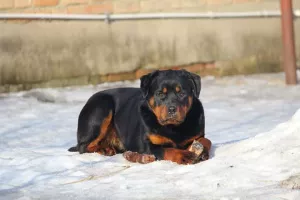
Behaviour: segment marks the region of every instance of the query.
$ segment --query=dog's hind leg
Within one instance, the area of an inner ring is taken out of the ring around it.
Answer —
[[[100,127],[98,131],[99,133],[97,137],[91,142],[88,144],[87,149],[88,152],[98,152],[102,154],[106,154],[106,150],[108,154],[115,154],[115,152],[111,153],[111,151],[107,145],[101,145],[105,139],[105,138],[110,130],[112,119],[112,111],[109,111],[109,114],[103,119]],[[113,149],[112,151],[114,151]]]
[[[77,144],[79,153],[93,152],[97,152],[101,153],[101,152],[105,145],[101,147],[100,145],[105,138],[112,127],[113,122],[114,104],[112,98],[108,95],[97,95],[89,99],[89,100],[83,108],[79,116],[78,123],[77,135],[78,145]]]

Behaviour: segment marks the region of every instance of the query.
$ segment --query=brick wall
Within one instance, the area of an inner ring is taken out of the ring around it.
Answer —
[[[156,12],[162,12],[188,10],[204,10],[208,9],[212,7],[217,7],[220,5],[235,4],[254,3],[278,1],[279,0],[0,0],[0,12],[27,13],[56,13],[79,14],[89,14],[112,13],[133,13]]]

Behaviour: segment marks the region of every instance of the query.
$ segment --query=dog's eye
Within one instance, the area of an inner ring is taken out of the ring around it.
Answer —
[[[157,91],[157,96],[161,98],[164,98],[165,96],[165,94],[163,92],[159,91],[158,93]]]

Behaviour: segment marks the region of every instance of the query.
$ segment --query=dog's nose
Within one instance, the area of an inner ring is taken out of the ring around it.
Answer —
[[[175,106],[171,106],[168,108],[168,112],[170,115],[175,114],[176,111],[176,107]]]

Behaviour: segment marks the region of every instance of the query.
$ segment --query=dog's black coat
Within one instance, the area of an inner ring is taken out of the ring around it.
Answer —
[[[149,139],[149,134],[153,134],[163,136],[163,138],[168,138],[176,144],[176,148],[181,149],[186,149],[190,142],[181,147],[179,144],[195,136],[204,137],[205,122],[203,106],[199,100],[201,85],[199,76],[188,72],[184,70],[166,70],[164,71],[156,71],[141,78],[141,88],[123,88],[111,89],[99,92],[93,95],[87,102],[80,113],[78,121],[77,138],[78,143],[77,146],[70,148],[69,151],[78,151],[81,153],[89,152],[87,146],[98,137],[104,119],[112,112],[111,127],[115,129],[118,138],[122,144],[122,148],[116,148],[116,153],[120,153],[126,151],[131,151],[141,153],[154,154],[157,159],[164,159],[164,148],[172,146],[170,143],[161,141],[161,144],[154,144]],[[181,116],[182,122],[173,121],[175,115],[170,108],[172,106],[176,108],[183,107],[188,111],[185,116]],[[159,112],[165,112],[164,114],[166,123],[162,125],[154,111],[157,107]],[[175,86],[180,86],[178,93],[173,90]],[[162,95],[162,88],[168,91]],[[190,106],[188,101],[189,97],[192,102]]]

